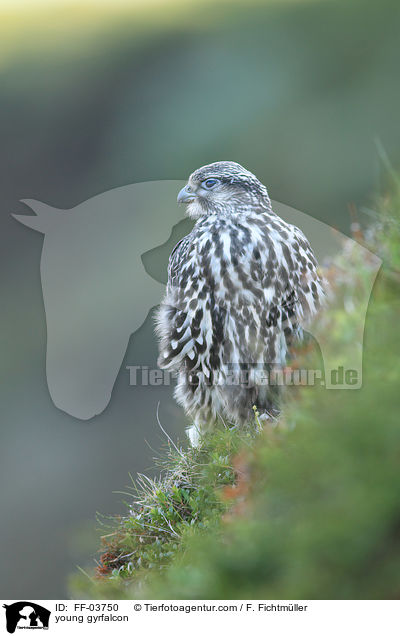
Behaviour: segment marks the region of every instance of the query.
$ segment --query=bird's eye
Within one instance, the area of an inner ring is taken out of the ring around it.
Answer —
[[[209,179],[204,180],[202,185],[207,189],[211,189],[216,185],[219,183],[219,179],[213,178],[209,178]]]

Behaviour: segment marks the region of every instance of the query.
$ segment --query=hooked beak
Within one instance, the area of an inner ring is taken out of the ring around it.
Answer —
[[[190,189],[190,186],[186,185],[185,187],[181,189],[178,195],[177,200],[178,203],[190,203],[194,201],[196,197],[195,193]]]

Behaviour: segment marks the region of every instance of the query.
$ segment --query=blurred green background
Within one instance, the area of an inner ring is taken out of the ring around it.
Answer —
[[[81,422],[55,409],[48,394],[45,377],[45,320],[38,269],[43,237],[16,223],[10,212],[26,213],[20,198],[36,198],[62,208],[71,207],[96,194],[121,185],[147,180],[182,179],[202,164],[223,159],[238,161],[257,174],[269,189],[271,197],[349,232],[349,204],[365,205],[379,186],[378,138],[395,166],[400,161],[400,46],[400,5],[393,0],[379,2],[304,0],[221,2],[196,1],[45,3],[0,1],[0,173],[1,191],[2,353],[0,470],[1,550],[0,597],[5,598],[59,598],[66,595],[65,576],[98,544],[92,537],[95,511],[114,513],[122,507],[113,490],[122,490],[130,472],[152,470],[154,456],[163,441],[154,416],[160,395],[162,422],[171,434],[183,436],[183,417],[167,388],[160,392],[128,385],[127,363],[156,365],[156,348],[151,319],[131,339],[108,409],[92,421]],[[155,256],[160,277],[165,269],[169,250],[161,248]]]

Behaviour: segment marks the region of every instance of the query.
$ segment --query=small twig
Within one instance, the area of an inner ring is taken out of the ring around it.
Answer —
[[[156,414],[158,424],[162,431],[178,453],[186,462],[186,459],[184,455],[180,449],[179,449],[165,430],[161,424],[159,416],[159,414],[160,400],[157,405],[157,409]]]
[[[78,565],[77,564],[76,568],[92,582],[90,583],[94,583],[94,581],[92,577],[81,567]]]

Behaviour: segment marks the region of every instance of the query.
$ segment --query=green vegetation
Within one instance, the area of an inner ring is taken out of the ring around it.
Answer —
[[[222,517],[228,510],[239,492],[238,485],[238,473],[239,449],[251,449],[257,428],[250,426],[248,430],[222,429],[209,436],[200,448],[178,449],[172,441],[169,445],[165,457],[160,463],[162,477],[152,480],[140,474],[132,489],[133,505],[129,504],[129,515],[114,520],[110,533],[102,537],[102,551],[96,577],[90,586],[91,592],[100,597],[130,596],[125,585],[135,580],[134,587],[141,588],[146,582],[150,571],[163,571],[173,560],[179,560],[179,556],[196,536],[217,531]],[[76,593],[87,594],[87,578],[76,577],[73,585]]]
[[[292,392],[278,422],[267,424],[260,433],[257,426],[249,426],[249,431],[219,429],[207,438],[202,449],[181,450],[170,447],[163,476],[156,483],[141,476],[137,485],[136,501],[126,517],[115,520],[112,533],[103,540],[101,563],[96,577],[75,576],[71,584],[75,596],[138,598],[398,598],[400,591],[400,431],[399,408],[400,363],[399,348],[400,286],[400,185],[396,180],[391,195],[379,201],[379,219],[365,234],[365,242],[385,260],[376,282],[368,312],[364,343],[364,370],[362,390],[329,391],[322,387],[301,387]],[[357,302],[345,312],[339,309],[344,295],[356,299],[369,266],[368,260],[357,263],[357,278],[343,276],[348,260],[357,258],[349,243],[328,272],[335,292],[335,301],[320,324],[321,336],[329,339],[332,349],[351,339],[356,326]],[[304,361],[314,366],[316,352],[303,352]]]

